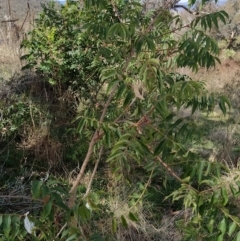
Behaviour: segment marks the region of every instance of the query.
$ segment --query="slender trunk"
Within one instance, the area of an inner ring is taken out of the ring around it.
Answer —
[[[73,207],[75,204],[77,188],[85,172],[85,170],[89,162],[92,155],[94,146],[102,136],[100,134],[99,136],[100,130],[96,130],[90,142],[88,150],[86,156],[82,165],[79,173],[73,184],[73,185],[69,193],[70,194],[69,203],[68,201],[69,207]],[[117,90],[118,84],[116,84],[113,88],[106,103],[105,104],[103,111],[99,120],[99,122],[103,122],[105,116],[108,108],[116,90]]]

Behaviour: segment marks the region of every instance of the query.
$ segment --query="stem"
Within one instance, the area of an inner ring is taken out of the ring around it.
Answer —
[[[131,207],[130,209],[131,209],[135,206],[136,208],[136,206],[142,199],[144,195],[147,190],[147,188],[150,184],[152,177],[154,169],[153,168],[150,174],[149,178],[144,188],[144,189],[141,194],[137,201],[135,202],[134,206]]]
[[[191,189],[195,191],[195,192],[199,194],[199,191],[193,187],[189,184],[188,185],[185,181],[184,183],[183,180],[169,167],[170,166],[166,164],[161,158],[157,156],[156,159],[163,165],[165,169],[167,169],[168,172],[181,183],[186,185]]]
[[[234,222],[240,227],[240,222],[237,222],[235,217],[234,216],[229,214],[228,211],[229,210],[224,209],[226,208],[220,207],[219,208],[223,213],[223,214],[229,218]]]
[[[164,162],[161,158],[157,156],[156,158],[165,168],[166,170],[167,168],[167,171],[181,183],[183,183],[183,182],[175,172]]]
[[[43,201],[39,199],[35,199],[31,197],[18,195],[14,196],[12,195],[0,195],[0,198],[16,199],[24,199],[34,201],[42,202]]]
[[[85,198],[89,193],[91,189],[92,183],[96,173],[99,163],[100,162],[103,151],[103,146],[101,146],[98,158],[95,164],[95,166],[92,174],[91,177],[90,181],[89,181],[87,189],[85,194],[83,198]]]
[[[57,238],[58,238],[67,225],[67,223],[65,223],[57,234],[56,237]]]
[[[77,176],[77,177],[73,183],[73,185],[69,192],[70,196],[68,204],[69,204],[69,207],[73,207],[75,203],[76,198],[76,194],[77,188],[84,174],[86,168],[93,152],[94,145],[97,143],[100,138],[99,133],[99,129],[97,129],[93,135],[89,145],[87,153],[85,158],[78,175]],[[113,88],[106,103],[105,104],[103,111],[100,118],[100,122],[102,122],[103,121],[106,114],[108,108],[116,90],[117,90],[118,84],[116,84]]]

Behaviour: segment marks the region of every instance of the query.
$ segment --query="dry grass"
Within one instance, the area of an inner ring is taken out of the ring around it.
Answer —
[[[151,205],[147,203],[140,202],[135,205],[131,204],[132,195],[137,190],[132,190],[118,183],[116,183],[111,189],[111,194],[108,200],[106,201],[110,210],[114,215],[118,221],[118,227],[115,236],[116,240],[127,241],[159,241],[157,240],[166,241],[181,241],[181,235],[175,226],[175,220],[179,217],[173,216],[168,213],[164,214],[159,209],[159,216],[157,220],[153,217],[152,212]],[[109,220],[103,220],[104,223],[101,223],[102,227],[102,233],[107,233],[111,232],[109,225]],[[129,212],[136,213],[138,218],[138,222],[131,221],[128,216]],[[121,216],[123,216],[127,219],[128,227],[126,228],[121,225]]]
[[[178,70],[179,73],[188,75],[194,80],[196,80],[205,81],[207,89],[211,92],[221,92],[223,91],[226,84],[231,84],[232,80],[237,76],[239,75],[239,70],[240,64],[233,58],[224,59],[223,55],[221,58],[221,64],[217,64],[215,68],[212,68],[208,70],[204,69],[200,69],[198,73],[193,73],[190,69],[186,68],[182,68]]]
[[[21,143],[19,144],[19,148],[21,148],[28,151],[28,153],[33,153],[33,154],[38,161],[41,161],[46,163],[42,163],[43,166],[47,166],[50,171],[50,168],[53,172],[56,168],[57,169],[62,166],[63,162],[63,153],[64,149],[62,145],[59,141],[55,140],[50,137],[49,127],[44,127],[35,128],[29,127],[31,128],[25,128],[25,133],[23,133],[22,139],[23,139]]]

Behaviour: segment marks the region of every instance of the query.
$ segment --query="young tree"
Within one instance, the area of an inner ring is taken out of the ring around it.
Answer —
[[[81,139],[89,143],[88,149],[80,170],[70,190],[68,204],[69,208],[75,210],[70,226],[78,227],[78,215],[83,216],[83,207],[76,203],[78,187],[84,177],[88,163],[96,157],[95,167],[85,197],[88,197],[94,175],[100,161],[109,166],[116,180],[134,181],[134,169],[141,166],[148,180],[159,174],[174,178],[180,183],[180,188],[172,193],[173,200],[183,199],[184,207],[192,209],[192,214],[184,231],[189,239],[204,240],[214,237],[222,241],[226,235],[232,236],[239,227],[239,220],[226,209],[230,193],[219,184],[215,188],[214,173],[219,173],[220,167],[218,163],[213,163],[203,160],[186,148],[186,143],[197,134],[197,125],[193,118],[178,116],[179,108],[191,108],[191,115],[197,111],[212,111],[217,102],[225,115],[226,107],[229,103],[225,97],[220,97],[208,93],[203,83],[194,81],[190,77],[177,73],[177,67],[188,67],[195,71],[199,68],[207,68],[214,67],[219,51],[217,43],[206,34],[206,30],[218,26],[218,20],[225,23],[227,15],[224,10],[196,17],[191,24],[183,25],[180,16],[173,16],[168,8],[161,7],[145,13],[139,1],[103,0],[85,0],[83,4],[68,0],[58,13],[53,6],[45,6],[43,14],[36,23],[36,27],[23,44],[30,52],[23,57],[28,61],[27,67],[34,68],[48,79],[49,83],[65,87],[73,86],[83,94],[88,93],[82,100],[81,109],[76,115],[78,126],[76,130]],[[184,28],[189,29],[181,37],[177,36],[179,31]],[[33,193],[38,193],[40,185],[36,184],[33,188]],[[131,220],[137,220],[137,217],[130,213]],[[192,5],[197,1],[191,0],[188,5]],[[122,216],[122,222],[126,225],[126,219]],[[64,204],[64,209],[68,212],[68,207]],[[210,222],[204,217],[211,217]]]

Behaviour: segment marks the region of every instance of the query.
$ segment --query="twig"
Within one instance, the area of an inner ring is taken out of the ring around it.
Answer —
[[[27,4],[28,10],[25,17],[23,22],[20,28],[20,32],[22,30],[25,23],[29,14],[30,8],[30,6],[28,2]]]
[[[8,8],[9,12],[9,17],[11,20],[12,16],[12,13],[10,0],[8,0],[8,6],[9,10]]]
[[[103,151],[103,146],[101,146],[98,158],[95,164],[95,166],[89,182],[88,185],[86,192],[83,198],[85,198],[89,193],[91,189],[92,184],[94,177],[96,174],[96,173],[99,163],[100,162]]]
[[[194,12],[193,12],[183,5],[174,5],[174,9],[177,8],[182,8],[188,12],[189,13],[194,15],[198,15]],[[198,14],[199,14],[199,13],[198,12]]]
[[[1,23],[12,22],[18,21],[20,19],[12,19],[8,20],[2,20]]]
[[[168,170],[167,171],[181,183],[183,183],[183,182],[175,172],[164,162],[161,158],[157,156],[156,158],[162,165],[162,166],[166,167],[164,168]]]
[[[59,236],[67,225],[67,223],[65,223],[57,234],[56,237],[57,239]]]
[[[137,201],[135,202],[134,206],[131,207],[130,210],[135,206],[142,200],[143,196],[147,190],[147,187],[150,185],[154,169],[154,167],[151,172],[147,182],[144,188],[144,189],[141,194]]]
[[[42,200],[34,199],[31,197],[26,196],[22,196],[16,195],[18,196],[6,195],[0,195],[0,198],[7,198],[12,199],[10,198],[15,199],[25,199],[35,201],[42,202]]]

